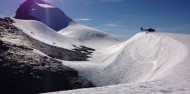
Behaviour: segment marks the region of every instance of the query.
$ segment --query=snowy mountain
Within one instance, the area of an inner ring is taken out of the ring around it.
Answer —
[[[29,92],[40,93],[52,92],[51,94],[127,94],[161,94],[165,93],[174,94],[190,94],[190,74],[188,73],[190,70],[190,43],[190,35],[181,34],[159,33],[148,33],[142,32],[137,34],[128,40],[123,41],[123,39],[105,32],[80,24],[67,16],[61,10],[54,6],[41,0],[26,0],[18,9],[14,18],[8,18],[0,19],[0,73],[0,82],[4,83],[0,85],[0,93],[2,88],[10,93],[16,90],[18,94],[22,93],[28,94]],[[13,86],[17,86],[19,83],[19,86],[15,88],[10,88]],[[24,79],[25,83],[21,83]],[[88,88],[86,89],[79,89],[80,88]],[[61,91],[63,90],[68,90],[70,91]],[[78,90],[71,90],[72,89],[76,89]]]
[[[60,30],[68,26],[69,24],[72,20],[72,19],[67,16],[63,11],[56,7],[50,4],[45,2],[42,0],[26,0],[23,4],[22,3],[18,9],[17,8],[16,15],[15,14],[14,18],[19,19],[32,20],[36,20],[40,21],[56,31]]]
[[[65,61],[75,61],[79,62],[88,61],[92,58],[93,54],[105,49],[110,46],[121,42],[121,38],[116,37],[107,33],[79,24],[74,21],[68,17],[59,9],[41,0],[26,0],[18,9],[14,18],[0,18],[0,57],[0,92],[7,94],[13,93],[18,94],[32,94],[46,92],[50,92],[62,90],[68,90],[73,89],[95,87],[96,85],[87,80],[80,77],[78,72],[74,69],[62,64],[62,60]],[[103,43],[105,44],[99,47],[99,43]],[[63,26],[65,22],[67,25]],[[70,34],[65,34],[69,32],[70,30]],[[51,16],[51,19],[47,18]],[[58,32],[56,31],[61,30]]]

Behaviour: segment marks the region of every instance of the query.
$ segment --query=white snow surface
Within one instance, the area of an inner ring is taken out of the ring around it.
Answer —
[[[67,37],[63,35],[59,34],[52,29],[47,26],[44,24],[38,21],[32,20],[22,20],[14,19],[16,23],[13,24],[16,26],[24,32],[35,39],[51,45],[65,48],[72,48],[72,44],[79,45],[79,43],[75,39]]]
[[[55,7],[49,4],[45,4],[35,3],[38,5],[45,8],[55,8]]]
[[[104,47],[102,48],[105,48],[119,43],[124,40],[123,39],[113,35],[107,33],[90,27],[80,24],[74,21],[70,22],[69,26],[63,29],[58,32],[59,33],[65,36],[73,38],[78,40],[85,45],[89,47],[96,48],[96,49]],[[101,45],[101,46],[99,45],[100,43]]]
[[[82,62],[76,62],[62,61],[64,65],[74,68],[79,71],[79,75],[83,78],[92,81],[96,85],[101,87],[81,89],[65,91],[53,92],[48,94],[162,94],[166,93],[171,94],[190,94],[190,73],[189,75],[190,67],[190,56],[189,52],[190,48],[190,35],[181,34],[161,33],[149,33],[147,34],[143,33],[139,33],[130,39],[126,41],[110,47],[101,51],[95,53],[90,61]]]

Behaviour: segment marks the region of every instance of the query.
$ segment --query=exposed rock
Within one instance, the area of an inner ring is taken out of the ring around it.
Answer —
[[[39,20],[30,14],[30,10],[29,10],[32,5],[33,1],[34,0],[26,0],[23,4],[22,3],[18,9],[17,8],[16,15],[15,14],[14,18],[28,20],[38,20],[39,22]]]
[[[3,22],[11,24],[14,23],[14,20],[9,17],[5,17],[4,19],[2,18],[0,18],[0,22]]]
[[[75,45],[72,46],[76,48],[72,49],[74,51],[75,51],[79,52],[84,53],[90,56],[91,54],[92,56],[92,54],[95,50],[95,49],[84,46],[80,46],[78,47]]]

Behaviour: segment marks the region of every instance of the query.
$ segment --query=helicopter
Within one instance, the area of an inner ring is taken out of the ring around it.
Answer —
[[[152,28],[145,29],[144,30],[142,26],[140,29],[142,31],[155,32],[156,30]]]

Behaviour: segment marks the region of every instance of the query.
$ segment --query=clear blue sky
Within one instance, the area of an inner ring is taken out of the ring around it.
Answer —
[[[165,32],[169,32],[186,33],[190,34],[190,0],[44,0],[62,9],[67,15],[81,23],[110,33],[124,37],[127,37],[132,35],[138,32],[140,32],[139,28],[142,26],[142,27],[147,28],[151,27],[156,29],[158,31]],[[25,0],[0,0],[0,16],[9,16],[13,15],[16,10],[16,8]]]

